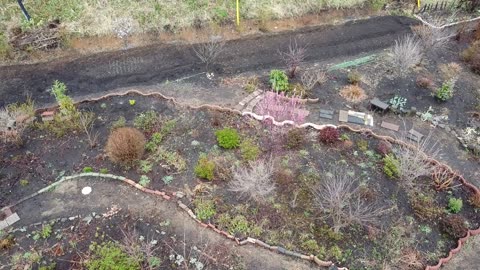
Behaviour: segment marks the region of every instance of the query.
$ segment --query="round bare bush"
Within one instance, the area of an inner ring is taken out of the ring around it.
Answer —
[[[145,136],[138,129],[127,127],[121,127],[113,130],[109,136],[106,147],[106,152],[108,156],[112,162],[121,164],[126,165],[131,165],[135,161],[141,158],[143,154],[146,141]]]
[[[347,85],[340,91],[340,95],[348,101],[354,103],[358,103],[366,99],[367,97],[364,90],[360,87],[357,85]]]

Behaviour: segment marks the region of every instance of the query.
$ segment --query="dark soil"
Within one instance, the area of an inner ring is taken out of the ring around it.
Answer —
[[[72,96],[83,96],[89,94],[100,94],[106,91],[122,87],[157,84],[169,80],[173,80],[197,73],[204,70],[203,66],[199,64],[191,45],[177,44],[173,45],[159,45],[118,52],[104,53],[74,60],[52,62],[30,65],[0,67],[0,96],[1,94],[0,106],[23,100],[23,96],[28,92],[39,105],[54,101],[48,90],[55,79],[66,83]],[[417,21],[404,17],[386,16],[350,22],[340,26],[323,26],[303,29],[303,30],[250,38],[228,42],[213,69],[214,73],[226,75],[272,67],[282,65],[276,51],[287,47],[291,40],[295,39],[309,47],[306,61],[318,61],[383,49],[391,45],[395,38],[410,31],[410,26]]]
[[[329,145],[319,144],[316,131],[306,131],[306,142],[294,150],[286,150],[284,139],[287,128],[277,129],[252,119],[244,118],[234,114],[203,109],[199,110],[188,109],[161,99],[132,95],[124,97],[115,97],[96,102],[80,104],[79,110],[96,112],[97,118],[95,129],[100,134],[97,148],[90,149],[83,132],[68,133],[64,137],[56,138],[47,131],[33,128],[26,131],[24,146],[18,148],[8,145],[2,155],[2,205],[6,205],[46,185],[61,176],[82,172],[85,167],[92,167],[94,172],[105,169],[114,174],[126,176],[136,181],[143,175],[149,176],[149,188],[186,192],[194,191],[190,207],[199,208],[198,199],[214,201],[216,214],[208,220],[240,238],[249,235],[294,251],[317,255],[323,259],[330,259],[350,267],[364,267],[368,265],[374,269],[379,269],[384,262],[393,264],[399,255],[412,249],[424,255],[419,259],[422,264],[434,263],[456,244],[455,239],[441,232],[437,220],[421,220],[413,211],[409,194],[411,190],[402,185],[401,181],[388,179],[382,172],[383,163],[376,150],[379,141],[364,135],[343,131],[345,141]],[[363,199],[391,209],[378,222],[369,226],[350,226],[341,230],[341,235],[330,230],[331,221],[318,219],[323,215],[315,206],[312,191],[333,167],[354,174],[360,181]],[[137,165],[130,168],[112,164],[104,154],[103,149],[112,125],[120,116],[126,117],[127,126],[132,126],[136,115],[152,109],[160,114],[160,124],[144,132],[148,139],[153,132],[161,132],[167,121],[175,120],[174,128],[164,136],[161,145],[168,154],[180,156],[185,162],[185,169],[177,169],[165,159],[155,160],[152,153],[147,153],[143,159],[151,163],[153,171],[143,172],[141,166]],[[232,165],[246,164],[239,150],[223,150],[216,145],[215,131],[224,127],[232,127],[238,129],[242,138],[251,138],[261,149],[260,158],[267,158],[272,155],[277,158],[275,179],[277,190],[265,203],[256,203],[227,190],[231,177],[221,177],[221,172],[228,172]],[[469,221],[469,228],[477,228],[480,224],[480,219],[476,211],[467,203],[469,192],[456,182],[452,184],[453,190],[440,192],[434,191],[430,178],[427,176],[416,184],[417,192],[433,197],[434,205],[440,209],[446,209],[448,197],[462,198],[464,206],[460,214]],[[210,160],[225,159],[224,165],[217,164],[213,183],[195,177],[194,168],[201,153],[207,154]],[[243,228],[231,225],[234,218],[247,221]],[[171,184],[166,183],[164,176],[172,176]],[[26,186],[19,185],[22,179],[29,180]],[[128,100],[135,100],[135,105],[130,105]]]

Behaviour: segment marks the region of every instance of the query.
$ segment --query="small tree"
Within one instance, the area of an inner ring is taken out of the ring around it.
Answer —
[[[387,212],[386,209],[364,201],[361,197],[359,186],[356,179],[351,176],[344,170],[337,169],[330,173],[325,173],[326,177],[322,181],[314,190],[316,206],[323,214],[322,218],[331,220],[333,224],[333,229],[337,234],[343,228],[355,223],[357,224],[364,225],[369,223],[374,224],[378,222],[379,218]]]
[[[204,63],[206,67],[207,73],[209,70],[209,65],[214,63],[215,61],[222,52],[224,48],[225,42],[222,37],[216,36],[217,37],[211,36],[208,42],[204,43],[198,45],[193,47],[193,51],[194,50],[196,55],[202,63]]]
[[[296,72],[298,68],[303,62],[305,60],[306,52],[306,48],[302,46],[299,46],[296,39],[292,40],[294,41],[291,40],[287,51],[278,51],[279,54],[283,60],[288,70],[289,76],[291,78],[295,77]]]

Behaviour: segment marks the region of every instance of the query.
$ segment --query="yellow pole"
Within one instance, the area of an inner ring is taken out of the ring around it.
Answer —
[[[418,8],[420,9],[421,4],[420,1],[422,0],[418,0],[417,3]]]
[[[240,24],[240,15],[239,4],[239,0],[236,0],[236,22],[238,27]]]

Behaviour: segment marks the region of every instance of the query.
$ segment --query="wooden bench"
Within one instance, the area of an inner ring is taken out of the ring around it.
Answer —
[[[373,98],[375,99],[370,100],[370,103],[371,109],[379,109],[384,112],[385,111],[389,108],[389,104],[386,103],[377,98]]]
[[[329,119],[333,119],[333,115],[334,111],[330,110],[325,110],[321,109],[320,112],[320,117],[322,118]]]
[[[382,120],[381,127],[391,130],[396,131],[400,130],[399,129],[399,125],[397,125],[383,121]]]

